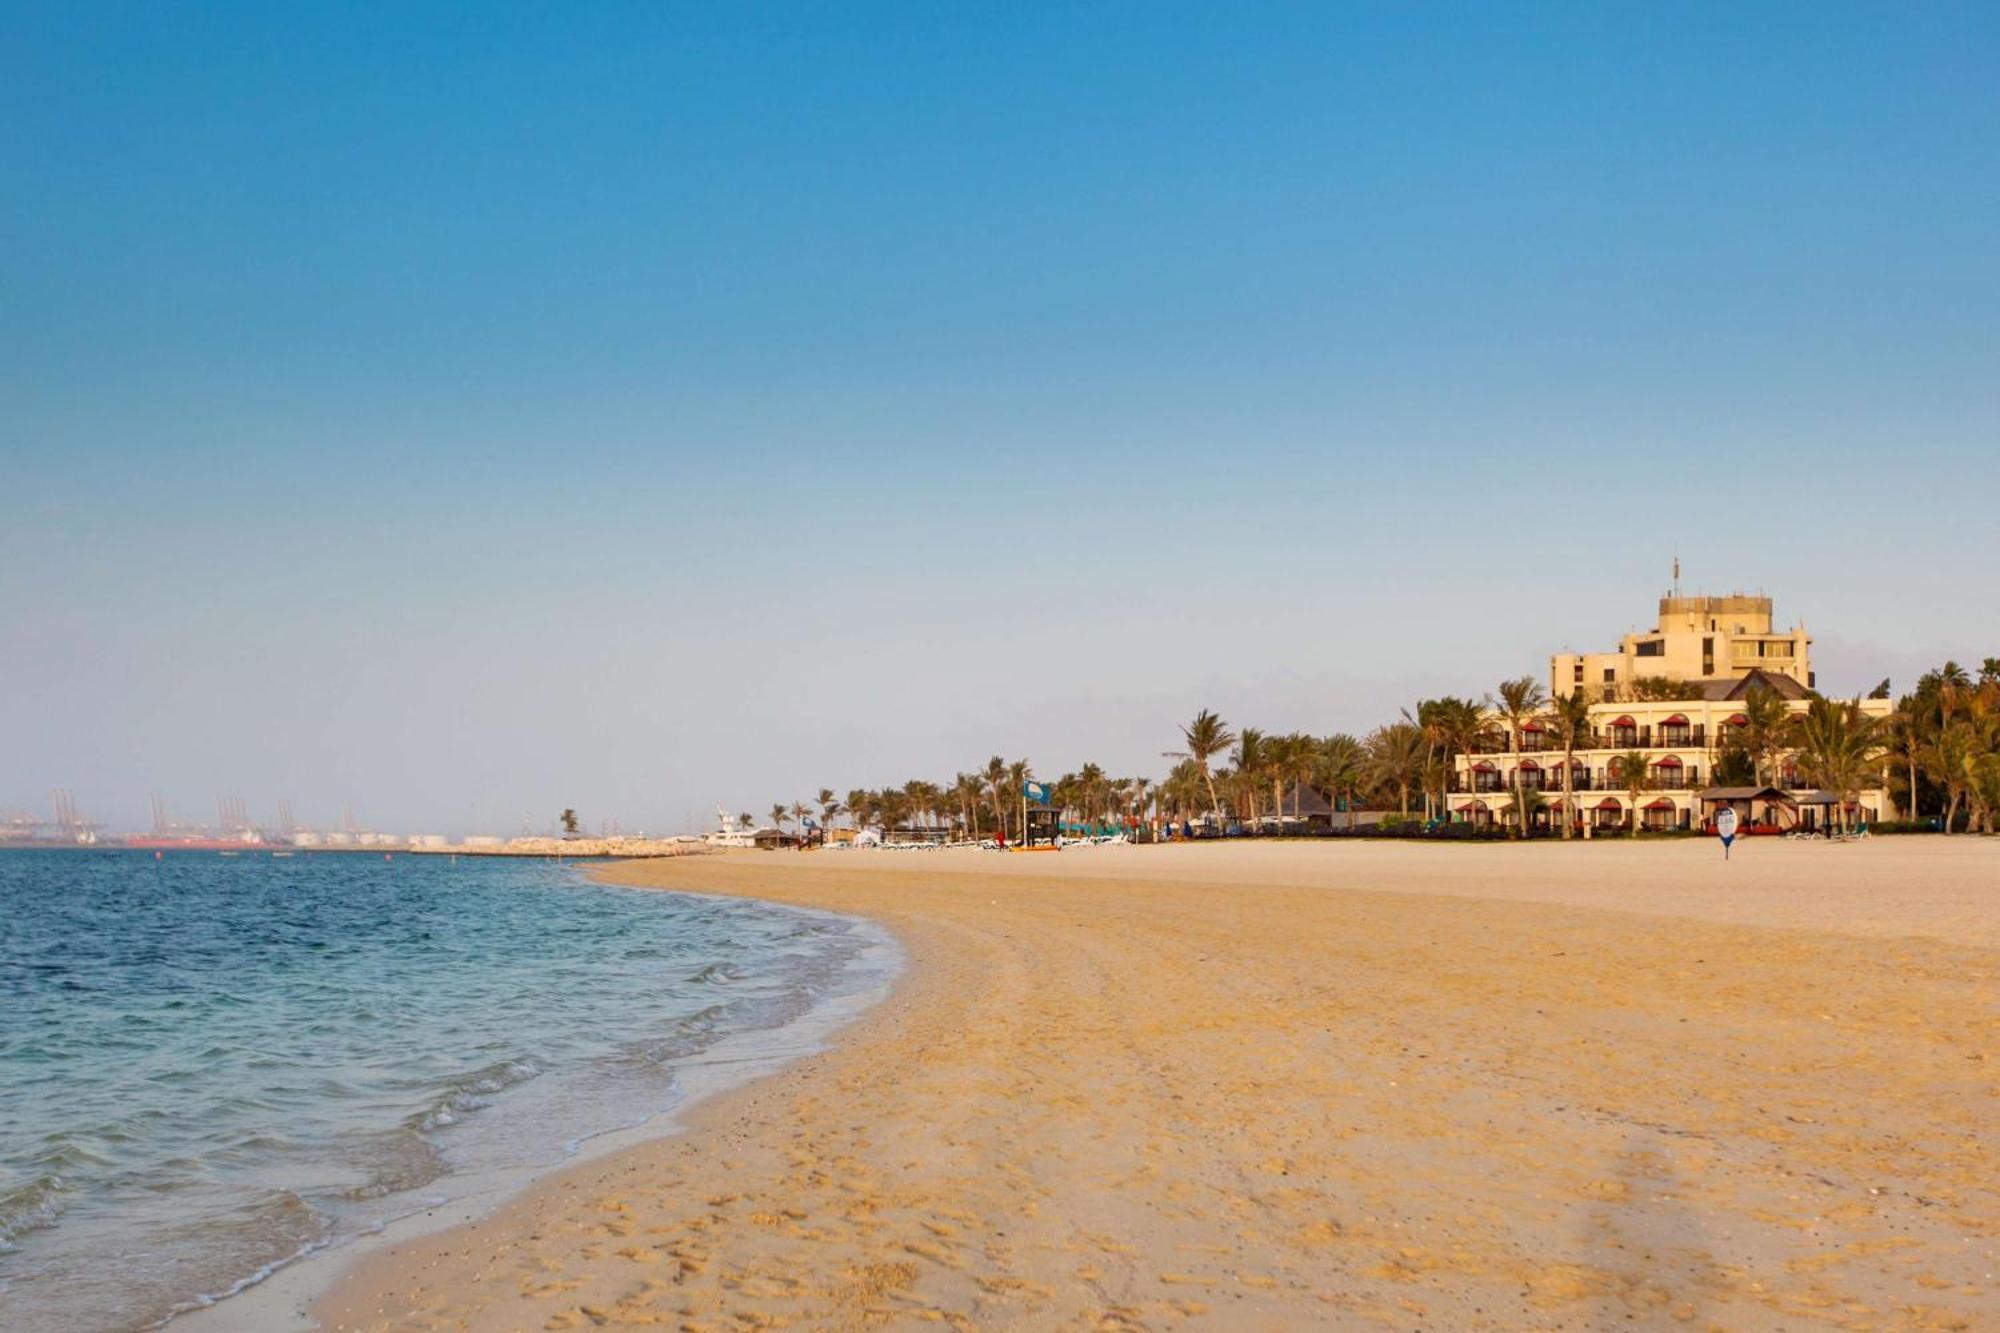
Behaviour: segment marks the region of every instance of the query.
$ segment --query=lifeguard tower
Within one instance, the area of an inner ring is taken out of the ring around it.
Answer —
[[[1052,852],[1060,849],[1060,811],[1049,803],[1049,791],[1044,785],[1028,781],[1023,787],[1023,838],[1012,850],[1023,852]]]

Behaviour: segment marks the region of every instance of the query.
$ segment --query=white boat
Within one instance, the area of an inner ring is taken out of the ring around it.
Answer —
[[[705,845],[713,847],[755,847],[757,834],[762,831],[747,819],[732,815],[718,806],[717,811],[718,827],[701,839]]]

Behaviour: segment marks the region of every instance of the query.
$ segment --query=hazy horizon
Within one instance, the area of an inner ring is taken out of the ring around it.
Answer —
[[[1094,760],[1117,774],[1162,774],[1179,725],[1201,707],[1267,729],[1364,732],[1426,694],[1473,694],[1649,624],[1678,550],[1688,592],[1764,591],[1812,632],[1821,689],[1842,695],[2000,652],[2000,272],[2000,16],[1985,8],[1789,7],[1668,13],[1124,8],[953,13],[912,5],[748,14],[678,7],[93,12],[0,5],[0,478],[0,811],[47,812],[52,787],[114,829],[145,828],[150,793],[203,822],[231,795],[266,822],[282,797],[302,822],[456,834],[547,829],[559,811],[669,833],[713,815],[1028,757],[1048,777]]]

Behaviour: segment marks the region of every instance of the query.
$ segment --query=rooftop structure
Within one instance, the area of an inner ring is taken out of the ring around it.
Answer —
[[[1625,634],[1617,651],[1604,653],[1555,653],[1551,659],[1550,691],[1561,696],[1583,687],[1602,699],[1631,698],[1649,679],[1676,682],[1739,682],[1754,672],[1787,679],[1804,691],[1815,687],[1810,661],[1811,639],[1802,624],[1783,630],[1776,630],[1772,598],[1735,594],[1720,597],[1667,595],[1659,599],[1657,620],[1652,630]]]

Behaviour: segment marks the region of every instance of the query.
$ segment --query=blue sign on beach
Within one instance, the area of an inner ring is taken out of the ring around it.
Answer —
[[[1024,783],[1023,794],[1027,799],[1039,804],[1048,804],[1048,790],[1046,786],[1033,782]]]

